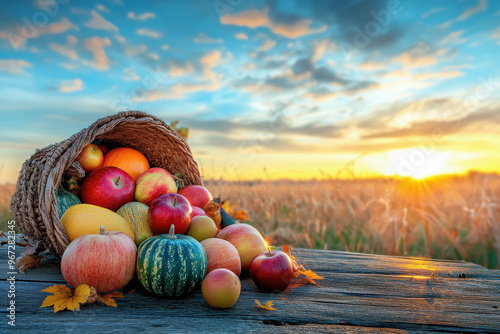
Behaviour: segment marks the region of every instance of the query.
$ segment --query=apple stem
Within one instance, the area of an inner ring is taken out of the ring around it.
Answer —
[[[272,248],[268,245],[266,246],[270,257],[274,256],[273,255],[271,249]]]
[[[117,187],[120,180],[121,176],[118,176],[117,181],[116,179],[115,185],[116,183]]]
[[[170,228],[169,233],[167,236],[168,239],[176,239],[174,232],[175,232],[175,228],[174,224],[171,224]]]
[[[104,226],[101,225],[100,228],[100,235],[105,235],[104,230]]]
[[[176,204],[177,196],[174,196],[174,201],[173,206],[177,205]]]

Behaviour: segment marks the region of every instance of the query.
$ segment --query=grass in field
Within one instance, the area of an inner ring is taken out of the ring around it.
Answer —
[[[442,259],[464,260],[474,262],[489,268],[500,268],[500,177],[496,175],[472,174],[461,177],[441,177],[420,181],[407,179],[391,180],[382,179],[358,180],[300,181],[271,181],[239,182],[215,181],[207,182],[212,194],[219,194],[248,211],[250,223],[259,229],[273,245],[291,244],[296,247],[336,250],[393,255],[420,256]]]

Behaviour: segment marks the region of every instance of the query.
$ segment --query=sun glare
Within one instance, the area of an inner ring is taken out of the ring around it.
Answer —
[[[423,179],[437,175],[451,173],[453,168],[450,165],[451,152],[442,152],[415,147],[401,150],[393,150],[386,153],[387,159],[387,165],[382,172],[386,175],[396,175],[406,177],[411,177],[415,179]]]

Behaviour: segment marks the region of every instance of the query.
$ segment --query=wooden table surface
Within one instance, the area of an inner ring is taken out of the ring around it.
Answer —
[[[54,257],[45,258],[37,267],[15,275],[16,332],[29,333],[74,332],[167,332],[186,333],[207,332],[211,333],[288,332],[296,333],[323,332],[371,333],[458,332],[500,332],[500,271],[486,269],[473,263],[373,255],[343,252],[298,249],[291,252],[306,267],[325,277],[317,286],[306,284],[298,279],[282,294],[260,293],[249,278],[242,278],[242,290],[239,300],[231,309],[221,310],[210,308],[204,301],[199,288],[189,298],[178,300],[162,299],[148,294],[141,288],[117,300],[118,308],[101,305],[82,306],[81,313],[65,311],[54,314],[52,308],[39,308],[47,294],[40,291],[52,285],[65,283],[60,271],[60,261]],[[0,269],[2,302],[0,332],[5,333],[13,328],[7,324],[9,277],[7,265],[7,246],[0,247],[1,261]],[[261,310],[253,307],[255,298],[262,302],[274,300],[276,311]],[[18,246],[15,253],[19,256],[21,251]],[[136,280],[128,287],[138,285]]]

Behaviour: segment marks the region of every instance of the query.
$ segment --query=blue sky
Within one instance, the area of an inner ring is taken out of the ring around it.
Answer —
[[[146,3],[116,0],[89,3],[75,0],[48,0],[23,3],[2,1],[0,15],[0,128],[0,182],[14,182],[21,165],[36,149],[67,138],[100,117],[128,109],[144,110],[167,121],[176,120],[191,129],[189,143],[206,177],[250,179],[269,175],[273,177],[310,178],[336,174],[344,165],[357,158],[356,171],[361,176],[380,174],[406,174],[418,177],[439,173],[461,173],[471,169],[499,171],[500,72],[498,62],[500,47],[500,3],[493,1],[350,1],[254,1],[234,0],[178,2],[151,1]]]

